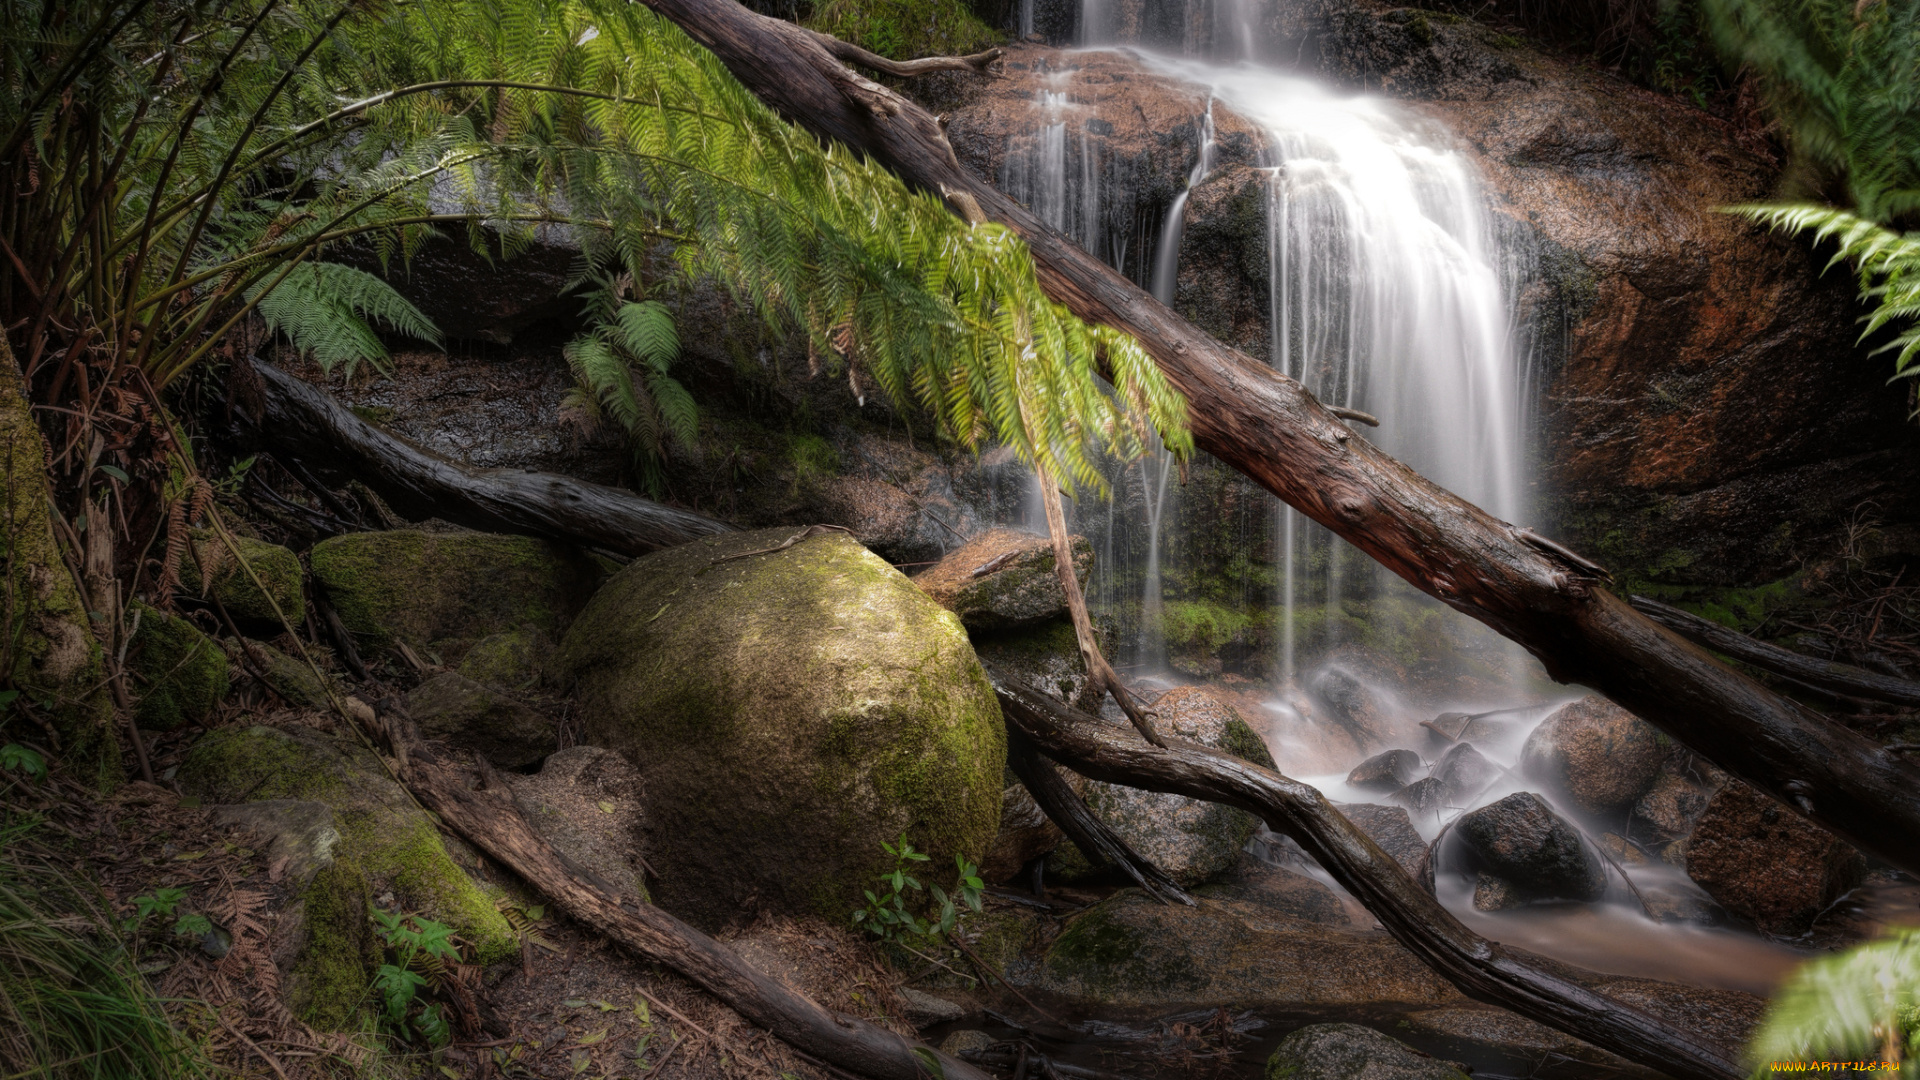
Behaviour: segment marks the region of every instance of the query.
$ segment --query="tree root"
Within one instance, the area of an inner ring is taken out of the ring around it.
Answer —
[[[1157,749],[1122,736],[1114,725],[1065,706],[1014,679],[990,671],[1006,719],[1043,752],[1094,779],[1227,804],[1258,815],[1274,830],[1292,838],[1373,914],[1395,939],[1469,997],[1503,1007],[1681,1080],[1736,1080],[1744,1074],[1727,1050],[1707,1043],[1690,1031],[1582,986],[1601,977],[1481,938],[1461,923],[1314,788],[1224,753],[1182,741]]]

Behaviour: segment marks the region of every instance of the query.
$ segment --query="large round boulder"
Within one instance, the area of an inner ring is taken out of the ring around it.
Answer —
[[[956,854],[978,864],[995,838],[1001,811],[1005,737],[997,702],[959,621],[889,565],[841,532],[794,539],[796,530],[784,528],[714,537],[638,558],[604,585],[566,632],[559,665],[575,683],[590,742],[622,752],[640,768],[649,803],[647,849],[661,903],[707,926],[753,914],[755,905],[814,913],[843,923],[891,860],[881,847],[904,834],[933,860],[919,866],[922,879],[951,884]]]
[[[1580,809],[1597,814],[1609,814],[1630,806],[1652,785],[1668,752],[1651,725],[1607,700],[1591,696],[1562,707],[1539,724],[1523,746],[1521,772],[1569,799]]]
[[[1862,879],[1864,863],[1856,849],[1742,782],[1731,782],[1712,797],[1695,826],[1686,851],[1686,867],[1690,877],[1718,903],[1768,934],[1791,935],[1809,930],[1816,916]]]

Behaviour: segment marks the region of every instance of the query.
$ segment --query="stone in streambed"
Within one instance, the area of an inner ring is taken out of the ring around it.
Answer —
[[[1378,754],[1363,761],[1348,774],[1347,783],[1353,787],[1384,792],[1396,791],[1414,782],[1420,775],[1424,764],[1416,752],[1404,749],[1394,749]]]
[[[1523,746],[1520,772],[1568,799],[1589,813],[1608,814],[1631,806],[1652,785],[1668,752],[1653,728],[1634,715],[1604,699],[1590,696],[1563,707],[1541,722]]]
[[[1265,1080],[1466,1080],[1466,1076],[1450,1063],[1428,1056],[1378,1031],[1355,1024],[1315,1024],[1297,1030],[1281,1041],[1267,1062]]]
[[[1478,869],[1511,885],[1518,900],[1597,900],[1605,894],[1608,879],[1601,859],[1573,825],[1561,818],[1536,794],[1522,791],[1459,818],[1455,831]]]
[[[1815,917],[1864,876],[1864,862],[1854,848],[1747,785],[1736,781],[1730,783],[1714,796],[1695,827],[1687,847],[1686,866],[1689,876],[1727,911],[1748,920],[1767,934],[1790,935],[1807,931]]]
[[[1413,783],[1391,794],[1388,799],[1405,808],[1413,816],[1436,814],[1450,804],[1446,785],[1436,777],[1429,776]]]
[[[1493,783],[1502,773],[1501,768],[1485,757],[1471,743],[1459,742],[1449,748],[1434,768],[1433,775],[1444,785],[1449,801],[1455,805],[1470,805],[1472,799]]]
[[[1243,810],[1181,796],[1098,782],[1087,782],[1082,795],[1090,809],[1132,848],[1186,886],[1196,885],[1231,866],[1258,827],[1258,819]],[[1263,741],[1234,709],[1201,687],[1180,687],[1165,693],[1154,703],[1160,729],[1167,734],[1221,750],[1270,769],[1276,767]]]
[[[1361,831],[1371,838],[1410,875],[1418,879],[1423,876],[1428,856],[1428,845],[1413,825],[1407,810],[1403,807],[1372,804],[1350,804],[1339,807],[1340,811]]]
[[[1393,726],[1394,716],[1386,701],[1367,684],[1354,674],[1341,667],[1329,666],[1315,676],[1308,688],[1310,694],[1330,718],[1347,732],[1357,746],[1363,749],[1376,745],[1389,734]]]
[[[954,612],[970,631],[999,630],[1046,621],[1067,613],[1066,599],[1057,575],[1055,555],[1051,538],[1000,527],[975,538],[911,580],[943,607]],[[1070,537],[1076,576],[1084,582],[1090,572],[1093,556],[1091,545],[1084,537]]]
[[[407,695],[407,708],[425,734],[483,754],[488,761],[505,769],[519,769],[533,764],[558,749],[558,734],[554,721],[505,693],[457,672],[443,672],[425,681]]]
[[[1016,781],[1003,789],[999,830],[987,855],[981,864],[982,877],[988,882],[1003,883],[1013,881],[1030,861],[1053,852],[1065,838],[1063,832],[1046,815],[1023,783]]]
[[[562,642],[558,666],[574,682],[591,742],[623,753],[639,767],[648,797],[648,860],[660,877],[655,895],[663,906],[711,927],[751,913],[754,905],[813,913],[843,924],[891,861],[882,848],[902,835],[930,857],[925,878],[950,887],[956,855],[976,864],[986,855],[1001,820],[1005,743],[998,703],[959,621],[890,566],[844,534],[816,535],[776,551],[794,532],[790,528],[718,536],[640,557],[609,580],[572,624]]]

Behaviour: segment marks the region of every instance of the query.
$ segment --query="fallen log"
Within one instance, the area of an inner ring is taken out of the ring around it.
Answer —
[[[1821,660],[1764,643],[1720,624],[1650,598],[1635,595],[1629,601],[1636,610],[1700,646],[1823,691],[1863,699],[1920,708],[1920,682],[1882,675],[1845,664]]]
[[[1352,824],[1317,789],[1216,750],[1170,737],[1165,749],[1143,743],[1127,729],[1073,709],[1016,680],[990,671],[1007,723],[1052,758],[1093,779],[1232,805],[1261,817],[1271,829],[1292,838],[1373,914],[1395,939],[1469,997],[1510,1010],[1681,1080],[1731,1080],[1744,1075],[1725,1049],[1711,1045],[1685,1029],[1591,990],[1577,979],[1586,973],[1483,938],[1462,924],[1369,837]]]
[[[1097,818],[1063,778],[1052,763],[1045,759],[1019,731],[1009,725],[1007,763],[1043,811],[1085,855],[1097,863],[1103,860],[1122,868],[1144,891],[1163,902],[1195,905],[1195,901],[1166,872],[1136,852]]]
[[[251,422],[249,436],[277,459],[330,480],[361,480],[400,514],[414,520],[437,518],[475,529],[529,535],[631,556],[733,529],[730,525],[694,512],[664,506],[626,491],[555,474],[513,469],[467,467],[421,449],[361,419],[325,391],[267,364],[255,363],[259,401],[236,400],[236,410]]]
[[[708,48],[760,99],[817,135],[867,154],[921,189],[943,194],[963,217],[1005,223],[1026,240],[1044,291],[1084,319],[1125,330],[1141,342],[1187,401],[1196,444],[1347,540],[1420,589],[1526,647],[1557,681],[1588,685],[1656,725],[1697,753],[1853,843],[1911,871],[1920,872],[1920,769],[1723,664],[1603,589],[1604,571],[1562,547],[1488,514],[1420,476],[1353,431],[1297,382],[1221,344],[959,164],[934,115],[842,65],[811,32],[726,0],[644,0]]]
[[[526,822],[497,774],[481,762],[478,788],[471,787],[472,773],[437,755],[398,708],[358,716],[392,752],[394,769],[407,788],[449,828],[526,881],[560,909],[646,961],[663,964],[696,983],[749,1020],[799,1050],[839,1068],[875,1080],[923,1080],[930,1076],[954,1080],[992,1080],[983,1070],[862,1019],[833,1012],[755,968],[724,945],[651,904],[626,906],[559,853]]]

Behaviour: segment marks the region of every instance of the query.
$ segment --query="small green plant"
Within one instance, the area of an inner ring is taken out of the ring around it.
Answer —
[[[930,856],[915,850],[903,833],[896,844],[882,843],[882,847],[895,861],[894,869],[876,879],[884,888],[884,896],[865,889],[868,905],[852,914],[853,924],[872,933],[884,941],[902,943],[912,940],[923,941],[948,934],[953,930],[962,906],[976,912],[980,911],[984,882],[978,875],[978,868],[960,856],[955,857],[958,879],[952,895],[937,884],[924,885],[908,871],[912,864],[930,862]],[[930,892],[939,909],[939,917],[930,921],[917,915],[910,909],[911,896],[923,891]]]
[[[32,779],[39,779],[46,775],[45,761],[38,753],[17,744],[7,744],[0,747],[0,770],[23,774]],[[17,691],[7,691],[6,694],[17,694]]]
[[[1892,1062],[1902,1061],[1902,1055],[1920,1055],[1920,930],[1904,929],[1836,956],[1816,960],[1799,968],[1775,998],[1748,1050],[1756,1078],[1767,1076],[1773,1061],[1871,1058]]]
[[[450,976],[449,963],[457,963],[461,957],[450,926],[413,914],[392,913],[376,910],[371,914],[393,962],[383,963],[376,972],[374,987],[383,1005],[381,1024],[404,1041],[417,1039],[436,1049],[448,1045],[452,1031],[439,1004],[422,1000],[421,992]]]

